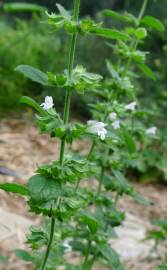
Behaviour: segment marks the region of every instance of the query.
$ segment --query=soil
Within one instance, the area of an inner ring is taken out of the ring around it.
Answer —
[[[3,120],[0,124],[0,168],[7,170],[7,174],[14,173],[18,176],[11,176],[0,173],[0,183],[5,182],[15,182],[25,184],[30,176],[33,174],[36,168],[37,164],[46,163],[58,157],[59,149],[59,142],[45,135],[39,135],[38,131],[31,121],[24,122],[23,120]],[[32,269],[27,265],[26,265],[17,260],[13,251],[15,249],[25,248],[25,233],[30,225],[30,224],[39,223],[39,219],[29,213],[26,204],[25,199],[17,196],[0,191],[0,255],[6,255],[10,257],[8,264],[0,264],[0,270]],[[167,217],[167,201],[166,197],[167,193],[167,187],[156,184],[143,184],[134,182],[134,185],[137,191],[149,199],[151,202],[150,206],[146,207],[137,204],[129,198],[124,197],[120,202],[120,209],[125,210],[128,214],[130,218],[133,217],[130,222],[135,226],[139,222],[145,233],[151,224],[150,221],[154,219]],[[139,256],[134,258],[129,257],[124,259],[128,269],[137,270],[152,270],[156,269],[156,266],[165,254],[164,249],[160,256],[156,254],[148,259],[148,255],[143,252],[143,256]],[[89,147],[88,142],[77,142],[72,146],[76,149],[85,152]],[[103,268],[95,266],[95,270],[99,270]],[[137,250],[139,246],[132,247]],[[128,227],[129,222],[123,227]],[[136,235],[138,234],[138,230],[136,228]]]

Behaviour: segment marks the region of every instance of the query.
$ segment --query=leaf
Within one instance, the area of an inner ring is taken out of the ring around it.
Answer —
[[[62,5],[58,4],[56,4],[57,7],[59,11],[62,16],[68,19],[72,18],[71,17],[69,13]]]
[[[136,37],[139,39],[143,39],[147,36],[147,32],[145,28],[141,27],[139,28],[137,28],[135,32]]]
[[[7,3],[3,5],[3,10],[6,12],[43,12],[45,10],[44,7],[41,6],[36,4],[20,3]]]
[[[3,263],[3,264],[7,264],[9,260],[9,257],[5,256],[0,254],[0,264]]]
[[[32,107],[37,111],[43,116],[49,115],[47,113],[36,101],[29,97],[25,96],[23,96],[22,98],[21,96],[20,103],[22,103],[28,105]]]
[[[114,79],[119,80],[120,79],[119,76],[118,72],[116,71],[112,63],[108,60],[106,61],[107,65],[107,68],[110,73],[110,74]]]
[[[4,184],[0,184],[0,189],[5,190],[3,191],[15,193],[25,196],[27,196],[29,194],[28,189],[24,186],[19,184],[13,183],[2,183]]]
[[[130,154],[134,154],[132,153],[136,152],[136,146],[131,134],[126,130],[125,130],[123,134],[124,136],[125,142],[128,149],[128,151]]]
[[[15,71],[19,71],[20,72],[26,77],[30,79],[35,82],[39,83],[43,85],[48,85],[48,77],[44,72],[40,71],[40,70],[28,65],[20,65],[16,67]]]
[[[87,245],[81,241],[77,240],[72,240],[70,243],[71,247],[72,245],[72,250],[75,251],[79,251],[81,253],[86,253],[87,247]]]
[[[32,262],[34,259],[28,252],[24,250],[18,249],[19,250],[15,250],[15,255],[22,260],[28,262]]]
[[[95,27],[93,28],[89,31],[93,34],[107,38],[110,38],[116,40],[127,40],[130,38],[124,33],[119,31],[106,28]]]
[[[165,220],[154,220],[153,219],[152,224],[160,227],[167,231],[167,220],[163,219]]]
[[[147,199],[137,192],[134,191],[130,194],[128,195],[131,195],[136,202],[145,206],[149,206],[150,204],[149,200]]]
[[[123,174],[119,171],[115,170],[113,170],[113,173],[119,183],[120,187],[124,190],[126,190],[127,184],[128,184],[126,179]]]
[[[156,80],[156,77],[152,70],[145,64],[141,63],[137,63],[137,65],[144,74],[148,77],[154,80]]]
[[[161,21],[156,18],[152,16],[145,16],[141,21],[141,23],[145,25],[146,26],[150,27],[160,32],[164,32],[165,31],[165,27],[164,26],[161,22]]]
[[[119,256],[115,250],[111,248],[108,244],[98,243],[97,246],[98,249],[101,254],[107,261],[112,270],[124,270],[124,268],[120,261]]]
[[[53,199],[57,196],[60,195],[61,190],[59,185],[54,181],[43,176],[44,175],[36,174],[29,179],[28,186],[29,191],[31,196],[34,200],[39,202],[44,201],[48,201]]]
[[[107,10],[102,11],[102,14],[108,17],[111,17],[116,20],[124,22],[132,22],[135,20],[135,16],[134,18],[133,15],[127,13],[123,14],[121,14],[112,10],[105,9]]]
[[[99,226],[98,221],[92,213],[87,211],[85,211],[81,213],[81,219],[84,223],[88,225],[89,228],[92,233],[96,233],[98,229]]]

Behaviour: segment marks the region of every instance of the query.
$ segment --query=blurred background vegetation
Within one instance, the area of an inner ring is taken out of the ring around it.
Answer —
[[[23,95],[27,95],[36,98],[40,103],[44,96],[49,95],[54,96],[56,107],[61,110],[64,97],[64,93],[58,89],[53,90],[34,83],[13,71],[18,64],[28,64],[46,71],[61,72],[66,67],[68,54],[68,37],[62,33],[53,33],[49,28],[45,22],[46,19],[43,13],[34,13],[32,14],[25,12],[10,14],[1,8],[0,11],[0,112],[2,117],[14,116],[19,115],[22,109],[19,104],[19,98]],[[167,179],[166,157],[167,149],[167,144],[166,140],[167,134],[166,122],[167,108],[167,81],[166,77],[167,71],[167,37],[166,32],[162,33],[153,32],[148,36],[146,45],[143,45],[143,50],[152,52],[148,56],[148,63],[155,73],[157,78],[155,82],[143,77],[140,81],[138,96],[142,107],[149,107],[151,113],[151,117],[148,121],[159,127],[161,136],[161,145],[158,141],[157,145],[150,145],[148,151],[141,157],[143,164],[142,170],[142,179],[147,179],[149,174],[154,174],[156,179]],[[97,38],[93,36],[81,37],[77,48],[77,62],[83,64],[90,71],[102,74],[104,77],[108,76],[105,60],[112,59],[112,49],[107,46],[105,40]],[[92,16],[99,21],[103,20],[100,11],[105,8],[116,10],[121,12],[125,10],[137,15],[142,4],[142,0],[85,0],[82,1],[81,16]],[[152,15],[158,18],[167,26],[166,12],[167,8],[167,0],[159,0],[155,1],[151,0],[146,11],[146,15]],[[73,96],[73,112],[75,116],[80,115],[85,118],[89,118],[90,114],[85,104],[90,101],[88,96]],[[39,4],[52,11],[56,10],[55,0],[42,0],[18,1],[0,1],[2,7],[4,3],[23,2]],[[59,0],[58,2],[68,8],[70,8],[73,2],[72,0]],[[105,20],[105,24],[109,27],[118,26],[111,20]]]

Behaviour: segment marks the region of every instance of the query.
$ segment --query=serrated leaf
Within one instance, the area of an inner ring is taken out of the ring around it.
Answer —
[[[88,225],[89,228],[92,233],[96,233],[98,229],[99,226],[98,221],[92,213],[87,211],[85,211],[81,213],[81,219],[84,223]]]
[[[120,261],[119,256],[116,251],[109,246],[109,245],[101,243],[98,243],[97,246],[98,249],[101,254],[107,261],[112,270],[124,270],[124,268]]]
[[[50,179],[48,179],[42,175],[38,174],[36,174],[30,178],[28,183],[28,187],[30,194],[31,198],[32,198],[36,201],[48,201],[53,199],[57,196],[60,195],[61,190],[59,185],[54,181]]]
[[[23,96],[22,98],[21,96],[20,103],[21,103],[31,106],[33,108],[43,116],[46,116],[47,114],[47,113],[36,101],[29,97],[25,96]]]
[[[28,253],[28,252],[24,250],[18,249],[19,250],[15,250],[15,255],[22,260],[26,262],[31,262],[35,259],[29,254],[31,253]]]
[[[26,196],[29,194],[28,189],[24,186],[19,184],[13,183],[2,183],[4,184],[0,184],[0,189],[1,189],[7,192],[16,193],[21,195]]]
[[[148,77],[154,80],[156,80],[156,77],[152,70],[145,64],[141,63],[137,63],[137,65],[144,74]]]
[[[36,4],[20,3],[5,3],[7,4],[3,4],[3,10],[6,12],[11,12],[9,13],[16,12],[42,12],[47,8],[43,9],[45,8],[41,6]]]
[[[106,28],[105,28],[96,27],[92,28],[90,32],[93,34],[107,38],[109,38],[115,40],[120,40],[118,41],[122,40],[125,41],[129,39],[129,37],[124,33],[120,31],[116,30],[114,30]]]
[[[164,32],[165,30],[165,28],[161,21],[156,18],[152,16],[145,16],[141,21],[141,23],[145,25],[146,26],[150,27],[160,32]]]
[[[132,153],[136,152],[136,146],[132,136],[126,129],[123,134],[124,134],[124,137],[126,145],[128,149],[128,151],[130,154],[134,154]]]
[[[38,69],[28,65],[20,65],[16,67],[15,71],[19,71],[20,72],[26,77],[30,79],[35,82],[39,83],[43,85],[48,85],[48,76],[43,72]]]

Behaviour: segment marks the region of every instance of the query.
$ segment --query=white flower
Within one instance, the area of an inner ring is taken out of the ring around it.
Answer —
[[[113,122],[112,125],[113,129],[117,130],[118,129],[120,128],[120,122],[121,121],[117,120]]]
[[[153,126],[155,127],[152,127],[146,130],[146,134],[149,135],[156,135],[157,129],[157,127]]]
[[[125,107],[126,110],[134,111],[136,106],[137,106],[137,103],[136,102],[132,102],[127,105]]]
[[[108,131],[104,128],[108,125],[106,124],[105,123],[92,120],[91,120],[87,122],[88,126],[88,132],[93,133],[91,134],[96,134],[101,138],[99,139],[104,140],[106,136],[107,132]]]
[[[42,106],[44,110],[48,110],[52,108],[54,106],[53,99],[51,96],[46,96],[45,98],[45,102],[41,104],[41,108]]]
[[[110,113],[109,116],[110,120],[116,120],[117,116],[118,115],[114,112]]]
[[[72,248],[70,244],[69,245],[69,241],[66,240],[63,244],[64,249],[65,247],[65,252],[68,253],[72,252]]]

